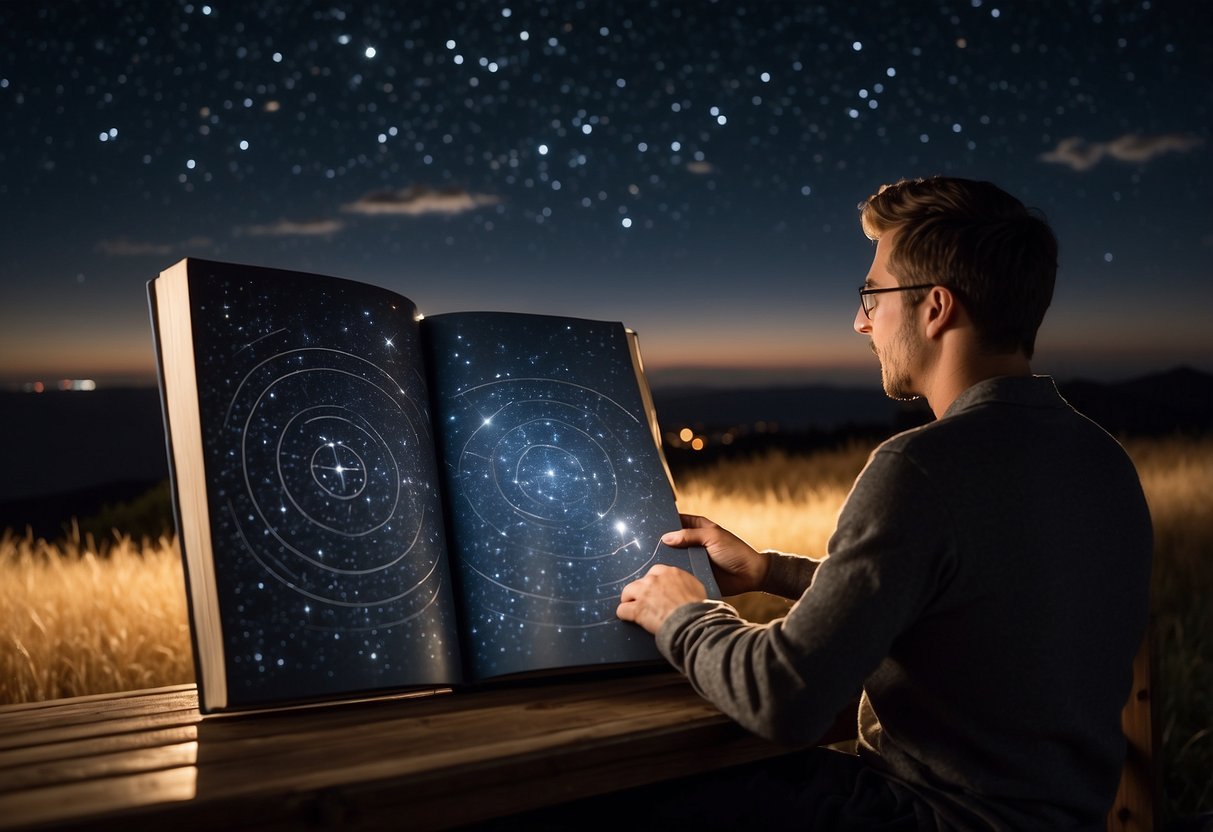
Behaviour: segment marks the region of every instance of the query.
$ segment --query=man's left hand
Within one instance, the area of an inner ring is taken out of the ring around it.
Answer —
[[[706,590],[703,584],[689,572],[662,563],[653,566],[645,576],[626,585],[621,594],[621,602],[617,609],[618,618],[636,623],[652,634],[656,634],[667,617],[681,605],[706,599]]]

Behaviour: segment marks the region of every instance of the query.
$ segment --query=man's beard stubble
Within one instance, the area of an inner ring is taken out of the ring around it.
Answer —
[[[920,398],[921,394],[914,390],[914,384],[908,368],[917,364],[922,345],[911,335],[907,320],[903,322],[896,332],[889,348],[883,351],[877,349],[874,341],[870,341],[870,347],[880,363],[881,369],[883,390],[890,399],[901,401],[910,401]]]

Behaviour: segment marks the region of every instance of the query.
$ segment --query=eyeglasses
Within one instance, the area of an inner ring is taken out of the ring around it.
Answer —
[[[906,291],[911,290],[932,288],[935,284],[917,284],[913,285],[901,286],[883,288],[871,288],[859,287],[860,303],[866,317],[870,318],[870,314],[875,305],[875,300],[871,296],[882,293]]]

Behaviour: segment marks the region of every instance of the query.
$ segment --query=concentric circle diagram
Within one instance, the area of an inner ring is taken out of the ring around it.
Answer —
[[[239,434],[238,461],[244,488],[228,496],[231,519],[261,574],[297,594],[316,627],[358,630],[393,625],[417,616],[435,600],[441,582],[437,554],[430,539],[441,526],[431,462],[421,440],[429,435],[428,416],[418,404],[420,381],[400,382],[379,365],[349,353],[330,349],[309,348],[284,351],[263,360],[244,376],[231,400],[225,425]]]
[[[642,573],[655,557],[656,536],[647,532],[636,508],[654,488],[628,442],[648,427],[612,399],[587,387],[551,379],[519,379],[494,382],[466,390],[455,397],[468,421],[458,456],[457,480],[462,498],[460,509],[471,513],[483,530],[474,546],[463,550],[463,566],[478,601],[490,612],[521,622],[558,627],[586,627],[612,624],[622,585]]]

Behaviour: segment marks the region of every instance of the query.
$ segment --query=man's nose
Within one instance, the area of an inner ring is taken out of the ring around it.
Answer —
[[[856,332],[862,335],[869,334],[871,329],[871,321],[863,310],[862,305],[860,305],[856,312],[855,318],[853,322],[853,327]]]

